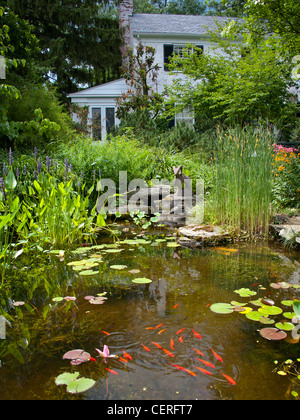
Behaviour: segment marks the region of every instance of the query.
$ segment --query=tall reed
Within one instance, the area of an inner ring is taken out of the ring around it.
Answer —
[[[271,132],[262,126],[255,127],[237,128],[219,132],[214,154],[214,184],[211,202],[212,211],[214,218],[219,223],[235,230],[239,234],[243,231],[247,232],[250,236],[267,233],[271,209],[271,200],[272,178],[271,170],[272,150],[272,143],[274,143]]]

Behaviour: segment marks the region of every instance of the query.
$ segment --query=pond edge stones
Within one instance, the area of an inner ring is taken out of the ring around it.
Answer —
[[[222,242],[231,238],[230,232],[223,230],[220,226],[204,225],[194,224],[183,226],[178,228],[178,235],[180,236],[178,240],[179,244],[186,246],[196,247],[201,246],[205,244],[208,245],[212,243],[214,244]]]

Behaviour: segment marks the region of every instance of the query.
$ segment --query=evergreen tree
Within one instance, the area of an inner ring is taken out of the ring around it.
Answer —
[[[120,50],[120,41],[118,19],[114,14],[110,14],[108,6],[113,2],[106,0],[61,0],[5,0],[6,6],[22,18],[28,20],[34,27],[34,33],[38,39],[41,50],[38,62],[41,72],[46,79],[50,79],[56,85],[62,99],[69,93],[75,91],[81,86],[90,86],[112,80],[120,76],[121,59]]]

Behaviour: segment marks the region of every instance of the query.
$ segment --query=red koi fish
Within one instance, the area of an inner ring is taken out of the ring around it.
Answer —
[[[102,332],[107,335],[109,335],[111,334],[107,332],[102,330],[101,332]]]
[[[170,343],[170,347],[173,351],[174,349],[174,341],[172,337],[171,336]]]
[[[212,375],[213,374],[205,369],[201,368],[197,366],[194,366],[203,373],[208,375]]]
[[[210,349],[215,357],[215,358],[221,362],[223,362],[223,361],[222,357],[211,348]]]
[[[119,374],[115,371],[109,368],[105,367],[106,370],[113,374],[117,375]]]
[[[202,339],[202,336],[193,329],[194,336],[199,339]]]
[[[222,372],[221,372],[222,374],[227,380],[230,384],[235,385],[236,385],[236,381],[234,379],[227,375]]]
[[[96,362],[96,359],[92,357],[91,356],[89,360],[92,361]]]
[[[165,329],[163,329],[159,331],[158,334],[160,334],[164,332],[165,331],[167,330]]]
[[[128,363],[128,360],[120,356],[119,356],[118,360],[122,361],[123,362]]]
[[[180,336],[179,338],[179,342],[183,343],[183,337],[185,336]]]
[[[174,357],[174,354],[170,352],[170,351],[166,349],[161,347],[161,348],[168,356],[173,357]]]
[[[187,328],[183,328],[179,330],[175,333],[178,334],[179,334]]]
[[[159,343],[153,342],[152,342],[156,347],[161,349],[162,347]]]
[[[132,359],[131,355],[126,352],[122,349],[124,357],[129,360],[133,360]]]
[[[176,309],[178,307],[178,303],[176,303],[173,308]]]
[[[199,355],[203,356],[204,354],[199,350],[195,348],[193,348]]]
[[[156,329],[156,327],[146,327],[147,331],[148,330]]]
[[[214,367],[216,366],[211,363],[205,360],[201,359],[196,359],[200,361],[207,366],[214,368],[216,368]]]
[[[162,323],[158,325],[154,328],[156,329],[162,326],[163,325],[165,324],[163,323]]]
[[[143,348],[147,351],[150,352],[150,349],[146,346],[143,344],[142,343]]]
[[[188,369],[185,368],[179,365],[178,365],[171,363],[171,365],[175,367],[179,370],[180,370],[184,371],[188,373],[192,376],[196,376],[196,373],[193,372]]]

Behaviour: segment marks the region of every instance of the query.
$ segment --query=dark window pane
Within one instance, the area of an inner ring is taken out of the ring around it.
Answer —
[[[173,52],[174,47],[173,45],[169,45],[165,44],[164,47],[164,70],[167,71],[169,70],[168,67],[169,62]]]
[[[115,125],[115,109],[113,108],[106,108],[106,133],[109,134],[110,134],[111,130]]]
[[[92,108],[92,128],[93,138],[99,140],[101,140],[101,108]]]

